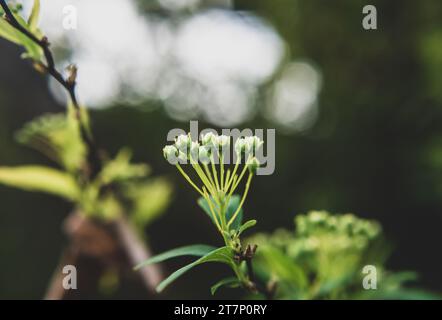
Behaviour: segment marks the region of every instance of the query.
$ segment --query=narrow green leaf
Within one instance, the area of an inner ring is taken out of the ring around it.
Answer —
[[[143,178],[147,176],[150,171],[150,167],[145,164],[135,164],[131,163],[132,153],[129,149],[125,148],[119,151],[115,158],[106,162],[99,176],[101,183],[106,184],[110,184],[116,182],[120,182],[138,178]]]
[[[308,282],[307,277],[302,268],[297,264],[290,258],[278,249],[270,246],[262,246],[258,251],[260,256],[263,257],[268,270],[272,270],[272,272],[279,280],[285,281],[298,288],[305,288]]]
[[[28,20],[28,24],[31,32],[33,32],[37,31],[40,13],[40,0],[34,0],[33,8],[32,9],[31,14]]]
[[[214,295],[216,295],[215,294],[219,288],[226,286],[227,286],[231,288],[239,287],[241,284],[239,280],[235,277],[229,277],[221,280],[211,287],[211,294]]]
[[[41,61],[43,57],[43,51],[41,47],[31,39],[29,38],[25,35],[17,31],[20,36],[20,42],[22,46],[26,49],[26,52],[22,55],[24,58],[28,58],[33,60],[36,61]],[[19,14],[15,13],[14,12],[14,16],[19,23],[26,29],[30,32],[34,34],[38,39],[39,37],[38,32],[32,32],[32,31],[27,23]]]
[[[43,56],[43,52],[39,45],[35,43],[25,35],[20,32],[8,23],[5,19],[0,17],[0,36],[16,44],[24,47],[26,51],[23,55],[27,58],[32,59],[36,61],[41,61]],[[30,31],[29,27],[24,19],[18,14],[14,14],[14,16],[21,25],[25,28]]]
[[[244,231],[254,226],[255,224],[256,226],[257,221],[255,220],[250,220],[246,222],[239,228],[238,233],[238,235],[242,234]]]
[[[30,31],[27,21],[17,12],[13,12],[13,14],[18,23],[24,28],[28,30],[29,31]]]
[[[21,37],[19,32],[14,28],[4,19],[0,17],[0,37],[1,37],[9,41],[19,45],[22,45],[22,37]]]
[[[78,198],[80,191],[74,179],[69,175],[61,171],[60,171],[46,167],[38,166],[25,166],[21,167],[17,167],[13,168],[9,167],[0,167],[0,183],[10,186],[29,191],[43,192],[60,196],[71,200],[75,200]]]
[[[142,267],[152,264],[161,262],[175,257],[184,256],[196,256],[201,257],[217,249],[212,246],[197,244],[199,245],[193,245],[182,247],[176,248],[155,256],[139,264],[135,267],[136,271]]]
[[[217,262],[227,264],[231,266],[234,262],[233,257],[233,250],[229,247],[221,247],[211,252],[199,259],[177,270],[159,284],[156,289],[158,293],[159,292],[163,291],[167,286],[173,282],[182,275],[194,267],[201,264],[211,262]]]

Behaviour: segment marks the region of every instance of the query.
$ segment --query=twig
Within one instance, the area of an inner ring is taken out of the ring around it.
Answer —
[[[254,283],[255,283],[255,274],[254,272],[252,260],[255,254],[257,249],[257,245],[252,245],[254,246],[248,245],[246,248],[246,249],[243,254],[243,259],[245,260],[248,272],[249,280]]]
[[[50,49],[50,44],[47,37],[39,39],[20,24],[4,0],[0,0],[0,5],[3,9],[7,20],[12,27],[26,36],[40,47],[43,51],[47,64],[45,65],[40,62],[40,64],[46,72],[50,75],[60,84],[64,87],[68,94],[76,111],[76,116],[79,122],[81,136],[83,140],[88,147],[91,170],[91,176],[94,177],[101,169],[101,161],[98,149],[95,144],[84,123],[81,116],[81,109],[76,94],[76,67],[72,65],[69,76],[66,80],[56,68],[53,55]]]
[[[102,170],[102,162],[99,151],[81,116],[81,109],[76,94],[76,84],[77,68],[71,64],[68,77],[65,79],[61,73],[56,69],[53,55],[50,49],[50,44],[47,37],[39,39],[20,24],[4,0],[0,0],[0,5],[4,11],[6,20],[13,27],[39,46],[43,51],[46,62],[46,66],[40,61],[36,62],[66,90],[75,109],[80,128],[81,137],[88,148],[88,163],[90,167],[89,178],[93,178]],[[136,233],[127,222],[124,217],[113,222],[114,228],[113,233],[102,226],[95,224],[94,221],[89,221],[89,230],[94,236],[95,240],[100,239],[102,243],[107,243],[107,248],[104,250],[93,248],[92,255],[105,260],[103,251],[109,251],[115,257],[115,245],[110,245],[113,238],[120,245],[129,259],[128,263],[134,265],[149,258],[150,253],[147,247],[141,242]],[[84,237],[78,230],[74,231],[72,229],[67,232],[70,237],[71,245],[66,249],[53,277],[49,285],[46,297],[48,299],[62,299],[66,294],[61,285],[62,278],[60,266],[68,262],[73,263],[78,260],[79,256],[85,253],[84,249],[90,247],[90,239]],[[140,274],[146,287],[152,292],[162,278],[162,274],[161,270],[157,265],[152,267],[143,269]],[[75,214],[67,222],[83,223],[81,219],[77,219],[82,215]]]
[[[253,293],[259,293],[265,296],[267,300],[272,300],[274,297],[276,289],[276,283],[272,282],[266,286],[257,281],[254,271],[253,264],[253,259],[255,255],[257,249],[257,245],[252,246],[249,244],[239,257],[239,261],[245,261],[247,270],[248,277],[251,285],[247,288]]]
[[[75,81],[71,82],[66,81],[61,74],[61,73],[56,70],[54,60],[52,53],[49,48],[50,44],[46,36],[39,40],[35,35],[30,32],[19,23],[10,9],[4,0],[0,0],[0,4],[4,11],[8,22],[12,26],[17,30],[28,37],[28,38],[41,47],[44,53],[47,63],[45,67],[46,71],[58,81],[68,92],[70,96],[75,107],[79,110],[79,105],[75,93]]]

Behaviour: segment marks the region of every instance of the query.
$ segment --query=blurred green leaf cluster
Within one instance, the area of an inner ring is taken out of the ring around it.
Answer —
[[[67,116],[64,114],[56,114],[44,115],[25,125],[16,135],[17,140],[21,143],[37,150],[66,169],[66,171],[73,173],[79,172],[86,164],[84,163],[87,151],[87,149],[80,137],[80,130],[78,121],[75,119],[73,107],[69,107]]]
[[[377,222],[361,219],[351,214],[332,215],[324,211],[312,211],[305,215],[297,215],[295,219],[296,232],[281,229],[270,235],[266,234],[258,234],[247,240],[251,243],[257,243],[259,247],[254,262],[257,274],[263,282],[276,284],[276,298],[281,299],[363,299],[368,298],[377,299],[390,298],[401,299],[436,298],[430,294],[406,287],[405,283],[412,280],[416,280],[416,275],[410,272],[392,273],[386,270],[384,265],[389,252],[388,246],[383,239],[381,227]],[[364,289],[363,280],[366,275],[362,269],[367,265],[376,267],[376,276],[377,282],[376,289]]]
[[[57,163],[62,169],[56,169],[37,165],[18,167],[0,167],[0,183],[30,191],[38,191],[56,195],[64,198],[74,203],[84,214],[95,218],[114,219],[128,210],[132,220],[141,227],[145,226],[166,209],[170,200],[172,187],[168,181],[163,178],[148,179],[151,169],[145,164],[135,164],[131,162],[131,153],[128,149],[124,148],[113,158],[106,159],[100,172],[91,180],[85,178],[89,171],[87,160],[87,148],[82,139],[79,125],[73,107],[69,107],[67,114],[61,114],[45,115],[27,124],[17,135],[18,141],[39,151]],[[87,113],[83,108],[82,115],[88,124]]]

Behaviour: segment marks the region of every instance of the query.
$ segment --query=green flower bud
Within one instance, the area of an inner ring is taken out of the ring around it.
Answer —
[[[253,153],[257,153],[255,152],[259,150],[259,149],[264,143],[260,138],[256,136],[254,136],[246,138],[248,143],[250,144],[250,147]]]
[[[245,152],[246,148],[246,140],[244,138],[240,138],[236,140],[235,145],[235,151],[238,156]]]
[[[201,163],[205,164],[209,164],[211,160],[211,149],[205,146],[200,146],[199,149],[198,158]]]
[[[187,154],[181,151],[179,151],[178,158],[179,161],[183,163],[183,162],[187,162],[188,158]]]
[[[217,148],[218,148],[219,143],[218,142],[218,136],[216,135],[212,132],[208,132],[208,133],[202,136],[202,143],[204,146],[212,148],[212,147]]]
[[[186,135],[179,135],[175,140],[175,145],[177,149],[181,151],[186,153],[189,151],[191,144],[192,140],[191,140],[190,136]]]
[[[259,137],[255,136],[251,137],[247,137],[245,138],[246,142],[246,152],[252,153],[254,155],[264,143]]]
[[[259,160],[255,157],[254,157],[250,159],[247,164],[248,166],[249,171],[254,174],[255,174],[260,165],[260,164]]]
[[[178,155],[178,150],[175,146],[171,145],[170,145],[163,147],[163,154],[166,160],[170,162],[175,160]]]
[[[245,149],[244,151],[246,155],[253,155],[254,149],[253,150],[254,137],[245,137]]]
[[[198,159],[199,155],[199,150],[200,144],[197,142],[192,141],[190,147],[190,155],[192,159],[196,161]]]
[[[230,145],[230,137],[225,135],[222,135],[218,137],[219,146],[222,148],[228,148]]]

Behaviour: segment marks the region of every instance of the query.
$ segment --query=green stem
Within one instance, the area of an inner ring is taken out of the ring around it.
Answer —
[[[212,200],[211,200],[209,195],[204,187],[203,186],[204,193],[204,197],[206,200],[209,206],[210,211],[217,227],[217,228],[219,231],[223,236],[224,238],[224,235],[222,231],[222,229],[218,221],[217,216],[213,208],[212,204]]]
[[[208,168],[207,164],[203,164],[203,167],[206,174],[209,180],[213,187],[214,185],[215,187],[215,184],[211,174],[210,171],[209,166]]]
[[[231,189],[227,197],[227,198],[226,202],[229,203],[230,201],[230,199],[232,195],[234,190],[232,189]],[[236,174],[233,179],[233,183],[235,183],[238,177]]]
[[[230,181],[227,183],[226,190],[228,190],[228,189],[232,183],[233,180],[236,174],[236,172],[239,166],[240,160],[241,159],[237,159],[237,161],[234,168],[233,172],[232,172]]]
[[[217,190],[220,191],[219,180],[218,182],[217,172],[214,162],[214,158],[212,154],[211,161],[211,165],[214,178]]]
[[[220,208],[220,213],[222,228],[224,231],[226,228],[226,205],[222,200]]]
[[[220,172],[221,186],[221,190],[224,190],[224,156],[222,152],[222,150],[221,149],[220,158]]]
[[[211,184],[207,177],[201,168],[197,161],[195,161],[190,155],[190,162],[192,165],[192,166],[197,173],[203,183],[209,191],[210,192],[211,192],[215,200],[215,196],[217,195],[217,193],[214,189],[213,184]]]
[[[235,264],[232,265],[232,268],[239,281],[242,283],[245,283],[247,281],[247,277],[242,271],[240,267],[240,265],[235,263]]]
[[[225,183],[223,191],[226,193],[228,189],[228,180],[229,182],[231,172],[229,168],[227,171],[225,182]]]
[[[180,165],[178,163],[176,166],[179,171],[184,177],[191,185],[194,189],[204,197],[204,194],[196,185],[184,171]]]
[[[235,183],[233,183],[232,190],[231,192],[233,193],[236,189],[241,181],[244,175],[248,168],[247,162],[250,160],[246,160],[248,161],[246,162],[242,171],[239,177]]]
[[[213,189],[211,184],[207,177],[199,165],[200,164],[192,164],[192,166],[201,180],[205,186],[212,194],[216,193]]]
[[[227,228],[231,227],[230,226],[235,220],[241,209],[248,194],[248,193],[253,175],[254,174],[250,173],[248,178],[243,196],[239,205],[237,209],[230,220],[229,221],[227,225]]]

